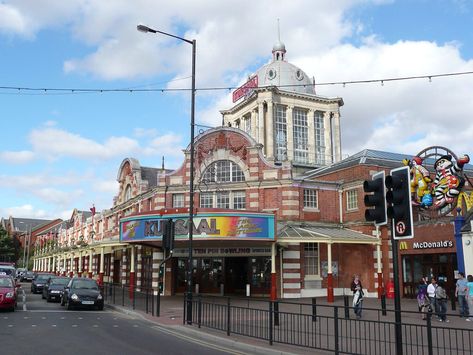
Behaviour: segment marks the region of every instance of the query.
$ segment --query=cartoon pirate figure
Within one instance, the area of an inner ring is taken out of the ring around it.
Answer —
[[[431,192],[429,186],[431,180],[429,171],[423,166],[423,158],[416,156],[411,159],[413,160],[404,159],[403,164],[409,166],[410,170],[411,180],[411,186],[412,200],[414,205],[419,205],[422,207],[426,208],[432,205],[432,199]]]
[[[440,208],[448,204],[453,203],[455,197],[458,196],[465,182],[465,180],[460,174],[463,168],[464,164],[468,163],[470,159],[468,155],[458,158],[456,162],[452,162],[452,155],[445,155],[438,158],[434,165],[436,172],[435,179],[433,183],[434,187],[433,188],[435,195],[435,207]]]

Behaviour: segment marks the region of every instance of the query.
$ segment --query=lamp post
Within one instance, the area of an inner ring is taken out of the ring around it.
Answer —
[[[30,240],[31,228],[30,224],[26,224],[26,223],[22,221],[18,222],[21,224],[25,224],[26,226],[26,232],[25,232],[23,240],[24,240],[23,257],[23,268],[28,268],[28,262],[27,260],[29,256],[29,244]]]
[[[188,260],[186,300],[186,318],[188,324],[192,324],[192,273],[193,269],[192,264],[193,259],[192,252],[193,231],[194,227],[193,219],[194,205],[194,150],[195,106],[195,70],[196,48],[196,39],[190,40],[168,33],[153,29],[143,25],[138,25],[137,30],[142,32],[149,33],[160,34],[178,39],[192,45],[192,73],[191,96],[191,111],[190,134],[190,185],[189,189],[190,194],[189,213],[188,231],[189,235],[188,250]]]

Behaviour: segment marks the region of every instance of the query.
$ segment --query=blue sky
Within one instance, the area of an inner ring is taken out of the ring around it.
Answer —
[[[0,2],[0,87],[123,89],[155,89],[190,88],[190,45],[166,37],[140,33],[135,28],[140,23],[190,39],[197,39],[197,87],[234,87],[245,81],[248,76],[270,60],[272,46],[277,38],[277,19],[280,19],[281,40],[286,44],[288,61],[300,67],[318,83],[473,71],[473,1],[449,0],[413,1],[351,0],[336,1],[288,0],[234,1],[203,0],[197,1],[117,0],[104,2],[99,0],[16,0]],[[164,155],[166,168],[178,168],[183,160],[182,150],[189,142],[190,93],[186,92],[108,93],[34,92],[0,89],[0,113],[2,128],[0,143],[0,190],[0,217],[69,218],[74,208],[87,210],[94,203],[98,210],[109,208],[117,191],[116,175],[121,161],[127,157],[135,157],[144,166],[160,166]],[[345,104],[342,108],[342,144],[344,157],[366,148],[413,154],[431,145],[447,146],[458,154],[471,153],[471,138],[473,134],[471,90],[473,75],[379,84],[318,86],[316,90],[319,95],[343,97]],[[197,123],[217,127],[222,122],[219,110],[231,107],[230,92],[226,91],[197,91]]]

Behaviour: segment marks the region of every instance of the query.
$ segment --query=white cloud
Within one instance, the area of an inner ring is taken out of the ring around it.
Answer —
[[[24,150],[22,151],[8,151],[0,152],[0,160],[12,164],[24,164],[30,162],[35,158],[35,154],[31,151]]]
[[[43,219],[43,218],[47,219],[47,212],[41,209],[35,209],[31,204],[25,204],[25,205],[9,207],[0,208],[0,215],[6,218],[10,216],[21,218],[34,218]]]

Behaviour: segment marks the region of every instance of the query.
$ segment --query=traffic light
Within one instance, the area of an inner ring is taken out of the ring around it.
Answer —
[[[162,245],[163,249],[167,250],[168,251],[172,250],[174,246],[175,230],[175,223],[170,217],[164,224],[163,232]]]
[[[373,208],[369,208],[365,210],[365,219],[368,221],[374,221],[378,226],[387,224],[386,206],[385,193],[385,187],[384,183],[385,179],[385,172],[381,171],[373,175],[371,181],[368,180],[363,182],[363,188],[366,193],[372,193],[364,196],[364,203],[366,207],[375,207]]]
[[[386,196],[386,200],[388,204],[387,213],[388,217],[393,219],[393,235],[394,239],[408,239],[414,237],[413,222],[411,197],[410,184],[410,174],[409,167],[405,166],[391,170],[391,175],[386,178],[385,182],[388,189]]]

